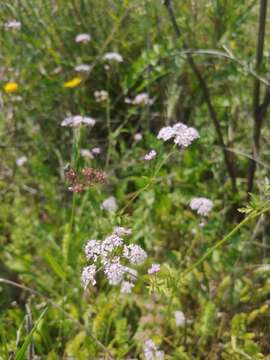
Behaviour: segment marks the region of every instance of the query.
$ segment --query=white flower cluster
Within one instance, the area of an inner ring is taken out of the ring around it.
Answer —
[[[28,160],[29,159],[25,156],[22,156],[16,159],[16,165],[20,167],[24,165]]]
[[[115,61],[119,63],[123,62],[123,58],[119,53],[113,52],[109,52],[107,53],[103,56],[103,60],[111,61]]]
[[[21,28],[21,22],[20,22],[16,20],[12,20],[6,23],[5,24],[5,28],[7,29],[20,30]]]
[[[87,64],[80,64],[76,66],[75,67],[75,71],[78,72],[87,73],[91,70],[91,66]]]
[[[136,133],[134,136],[134,140],[137,142],[142,140],[143,138],[142,134],[140,133]]]
[[[75,38],[75,42],[78,43],[88,43],[91,39],[91,35],[84,33],[80,34],[78,34]]]
[[[158,348],[152,340],[149,339],[144,342],[143,349],[144,356],[146,360],[163,360],[164,358],[164,352],[159,350]]]
[[[143,264],[147,257],[147,255],[145,251],[139,246],[135,244],[133,244],[126,246],[125,244],[123,254],[125,258],[129,260],[132,264],[136,265],[140,265]]]
[[[109,212],[116,212],[118,208],[118,207],[115,197],[111,196],[112,197],[109,197],[102,202],[101,207],[103,209]]]
[[[137,271],[126,264],[137,265],[141,265],[147,257],[146,252],[139,246],[134,244],[126,245],[124,243],[123,237],[131,234],[131,229],[120,227],[116,227],[112,235],[107,236],[103,241],[93,239],[88,241],[85,247],[86,260],[93,262],[91,265],[84,268],[81,278],[83,286],[86,290],[88,284],[96,285],[95,276],[97,267],[103,271],[110,285],[121,285],[121,293],[131,293],[134,283],[137,277]]]
[[[80,154],[81,152],[81,154],[84,158],[93,159],[98,155],[101,153],[101,149],[98,147],[92,149],[91,150],[87,149],[81,149]]]
[[[163,127],[159,132],[157,138],[162,140],[167,141],[172,138],[174,139],[174,143],[181,147],[181,148],[185,148],[189,146],[195,139],[199,138],[199,134],[197,130],[192,127],[190,127],[180,122],[172,126]]]
[[[193,198],[190,203],[190,207],[191,209],[196,211],[199,215],[203,216],[207,216],[212,209],[213,207],[213,202],[210,200],[206,198],[202,197],[197,197],[199,198]]]
[[[95,91],[94,94],[96,101],[97,102],[103,102],[107,100],[108,98],[108,92],[104,90],[99,90],[101,91]]]
[[[186,322],[186,318],[183,312],[179,310],[177,310],[177,312],[176,310],[174,314],[175,316],[175,322],[177,327],[182,327],[184,326]]]
[[[157,153],[155,150],[152,150],[144,156],[144,160],[146,161],[150,161],[156,157]]]
[[[134,99],[126,98],[125,99],[125,103],[129,104],[145,106],[150,106],[154,103],[154,99],[151,99],[148,93],[141,93],[137,95],[136,95]]]
[[[86,289],[90,282],[93,286],[96,284],[95,276],[96,274],[96,267],[95,265],[91,265],[86,267],[85,267],[82,273],[81,278],[82,284],[84,288],[85,289]]]
[[[160,271],[160,265],[155,263],[154,262],[148,270],[148,274],[151,275],[156,273]]]
[[[66,118],[61,122],[61,126],[66,127],[78,127],[81,125],[91,126],[89,127],[95,126],[96,120],[90,117],[80,116],[82,115],[77,115],[75,116],[71,116]]]

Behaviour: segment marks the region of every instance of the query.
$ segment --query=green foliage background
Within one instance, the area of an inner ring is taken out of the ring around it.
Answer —
[[[182,37],[176,38],[166,9],[162,1],[146,0],[28,0],[0,2],[0,83],[1,87],[0,140],[1,171],[0,176],[0,278],[18,283],[20,287],[0,281],[0,356],[4,359],[14,359],[27,339],[32,343],[24,358],[32,359],[31,350],[42,359],[105,359],[110,357],[103,347],[107,348],[114,359],[142,358],[142,341],[150,337],[166,354],[166,359],[222,359],[227,360],[270,359],[269,336],[269,297],[270,289],[269,217],[265,214],[247,223],[222,246],[218,248],[200,265],[183,277],[183,273],[212,246],[225,236],[242,218],[236,208],[247,204],[246,184],[253,125],[252,103],[258,22],[259,5],[257,1],[239,0],[199,0],[174,2],[177,23],[182,28]],[[110,233],[116,224],[133,227],[132,241],[141,245],[149,255],[132,295],[123,295],[100,277],[97,287],[84,293],[80,283],[80,274],[85,262],[83,248],[88,238],[101,238]],[[176,152],[162,168],[154,182],[127,207],[122,215],[106,213],[99,205],[109,196],[116,196],[119,208],[125,207],[133,193],[143,188],[151,177],[155,164],[166,156],[171,148],[156,139],[157,131],[163,126],[181,121],[197,127],[201,138],[184,152]],[[197,53],[193,56],[208,84],[224,137],[237,166],[237,192],[232,192],[222,153],[198,83],[187,62],[182,42],[187,40],[191,49],[207,50],[207,54]],[[68,162],[80,169],[85,165],[106,169],[109,176],[109,185],[95,187],[74,196],[68,191],[63,169]],[[263,181],[269,170],[269,131],[267,115],[261,138],[260,164],[256,173],[255,196],[249,210],[260,209],[270,200]],[[93,129],[83,128],[79,132],[59,125],[68,114],[85,114],[98,120]],[[214,209],[208,219],[202,219],[190,210],[188,203],[195,196],[209,197],[214,203]],[[91,73],[84,76],[82,84],[74,89],[63,88],[63,84],[77,75],[73,68],[80,63],[93,65]],[[152,106],[130,106],[124,99],[147,91],[155,101]],[[267,81],[269,65],[269,32],[267,28],[263,64],[256,74]],[[117,51],[125,58],[122,64],[112,64],[106,71],[102,57],[108,51]],[[79,148],[91,148],[101,146],[103,154],[92,161],[79,156]],[[173,317],[176,310],[183,311],[188,321],[185,327],[177,328]],[[110,93],[107,104],[95,102],[94,91],[103,89]],[[161,263],[161,271],[153,281],[146,273],[152,262]],[[7,31],[4,24],[13,18],[23,23],[20,31]],[[153,148],[159,153],[152,165],[142,162],[143,155]],[[86,44],[75,44],[75,35],[85,32],[91,34],[93,40]],[[14,80],[19,86],[17,93],[4,93],[4,84]],[[16,158],[27,156],[28,162],[22,167],[16,166]],[[135,143],[134,136],[138,132],[143,133],[143,140]],[[232,53],[237,62],[221,55]],[[30,340],[29,332],[40,318]],[[39,317],[46,305],[48,309],[43,318]]]

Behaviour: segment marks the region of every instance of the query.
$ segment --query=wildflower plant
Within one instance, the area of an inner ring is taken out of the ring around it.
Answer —
[[[3,90],[0,95],[1,121],[1,163],[0,186],[1,210],[0,263],[0,358],[49,358],[150,360],[165,359],[267,359],[270,353],[267,321],[269,317],[269,254],[268,243],[269,183],[261,180],[268,175],[267,129],[262,120],[267,117],[269,99],[266,69],[268,33],[267,29],[265,1],[231,5],[226,1],[219,12],[216,7],[197,16],[197,6],[188,7],[176,1],[144,2],[132,1],[95,2],[83,1],[31,2],[8,1],[1,2],[2,40],[0,76]],[[250,60],[255,42],[252,33],[249,42],[243,34],[252,26],[260,6],[260,25],[259,52],[265,53]],[[246,120],[254,115],[254,136],[249,136]],[[196,19],[194,28],[186,26],[178,31],[178,27],[191,19]],[[251,93],[249,75],[254,81],[254,101],[247,101]],[[216,40],[225,37],[228,41],[223,52]],[[258,194],[243,194],[246,182],[250,192],[253,184]],[[174,45],[173,29],[181,35]],[[248,161],[252,167],[245,171]],[[251,177],[246,181],[245,172]]]

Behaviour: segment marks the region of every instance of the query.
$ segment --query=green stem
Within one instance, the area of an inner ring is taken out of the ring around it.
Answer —
[[[111,154],[112,142],[112,131],[111,126],[110,109],[110,101],[109,97],[106,101],[106,119],[107,123],[108,137],[108,148],[106,158],[105,168],[107,168],[109,164]]]
[[[270,211],[270,207],[267,207],[257,212],[253,213],[249,215],[237,225],[222,239],[214,245],[209,249],[193,264],[185,271],[183,272],[181,277],[182,279],[206,260],[214,251],[222,246],[228,240],[241,228],[252,219],[256,218],[262,214],[266,212]]]
[[[150,179],[150,180],[145,186],[138,190],[137,190],[124,207],[119,210],[119,215],[123,213],[130,204],[142,193],[147,189],[154,183],[157,176],[162,167],[170,157],[174,151],[176,146],[177,145],[174,145],[168,155],[163,158],[158,165],[154,173]]]

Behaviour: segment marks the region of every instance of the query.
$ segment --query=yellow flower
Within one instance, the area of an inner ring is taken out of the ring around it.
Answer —
[[[64,83],[64,87],[67,88],[72,88],[76,87],[81,83],[82,79],[79,77],[74,77],[74,78]]]
[[[7,93],[12,93],[17,91],[18,89],[18,84],[14,82],[9,82],[5,84],[4,87],[4,91]]]

